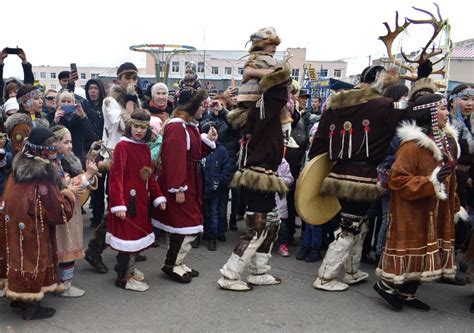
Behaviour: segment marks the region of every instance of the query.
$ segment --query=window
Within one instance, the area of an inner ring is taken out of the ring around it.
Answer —
[[[172,64],[172,72],[175,73],[179,73],[179,61],[173,61]]]
[[[320,77],[326,78],[328,75],[328,70],[326,69],[321,69],[320,72]]]
[[[212,67],[211,69],[211,73],[213,74],[217,74],[218,76],[219,72],[219,68],[217,67]]]
[[[99,75],[98,73],[91,73],[91,79],[96,79],[100,76]]]
[[[52,89],[56,90],[56,86],[57,88],[56,84],[51,84],[51,89]]]
[[[298,81],[299,79],[299,69],[292,69],[292,71],[291,75],[293,79]]]
[[[239,67],[238,69],[238,73],[239,75],[243,75],[244,71],[244,68]]]
[[[334,77],[336,77],[340,78],[342,75],[342,70],[338,69],[335,69],[334,72]]]
[[[50,74],[50,78],[52,79],[56,79],[56,73],[55,72],[51,72]]]
[[[232,68],[230,67],[225,67],[225,74],[228,75],[232,75]]]
[[[204,73],[204,62],[198,62],[197,71],[199,73]]]
[[[83,80],[87,79],[86,78],[86,73],[80,73],[80,78]]]
[[[40,72],[40,78],[42,79],[46,79],[46,73],[44,72]]]

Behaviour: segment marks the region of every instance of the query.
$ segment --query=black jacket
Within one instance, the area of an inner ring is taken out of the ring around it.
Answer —
[[[8,99],[8,95],[7,97],[5,89],[7,84],[12,81],[17,81],[21,86],[22,82],[13,78],[8,80],[4,81],[3,76],[3,72],[4,64],[0,64],[0,104],[2,104]],[[34,77],[32,69],[32,65],[30,63],[22,64],[24,75],[23,85],[24,84],[29,84],[33,85],[35,80]]]
[[[86,100],[83,101],[83,107],[86,114],[91,123],[94,130],[95,136],[93,141],[101,139],[103,134],[104,120],[102,109],[103,100],[106,96],[104,85],[102,81],[97,79],[91,79],[87,81],[85,86],[86,96]],[[92,102],[90,98],[88,90],[91,84],[95,84],[99,87],[100,95],[99,100],[97,105]],[[87,144],[87,150],[90,146],[91,142]]]

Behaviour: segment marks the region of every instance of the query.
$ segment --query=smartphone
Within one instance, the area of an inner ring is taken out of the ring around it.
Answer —
[[[7,47],[6,49],[5,47],[5,52],[8,54],[13,54],[18,55],[20,51],[20,49],[18,48],[11,48]]]
[[[74,105],[62,105],[61,108],[62,112],[63,110],[65,114],[70,113],[74,113],[76,110],[76,106]]]
[[[71,63],[70,66],[71,72],[77,72],[77,67],[76,63]]]

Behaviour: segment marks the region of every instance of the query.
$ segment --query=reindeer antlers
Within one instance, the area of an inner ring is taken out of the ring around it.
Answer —
[[[387,22],[383,23],[387,29],[387,35],[378,37],[384,43],[387,50],[388,59],[381,61],[388,63],[392,63],[408,71],[410,75],[403,75],[399,77],[413,81],[417,79],[416,75],[417,67],[429,59],[443,53],[443,49],[435,47],[433,43],[435,39],[448,25],[448,21],[442,19],[439,7],[435,2],[434,4],[437,10],[438,19],[433,14],[426,10],[415,7],[412,8],[415,10],[426,14],[430,16],[430,19],[418,20],[406,18],[404,24],[400,26],[398,22],[399,15],[396,11],[396,17],[395,28],[392,32]],[[400,33],[404,31],[410,24],[430,24],[434,29],[432,36],[422,49],[416,59],[411,59],[401,50],[401,55],[405,62],[396,59],[392,52],[393,43]],[[445,76],[445,65],[440,69],[432,74],[440,74]],[[433,62],[433,66],[446,59],[443,57]],[[449,41],[448,47],[451,48],[451,41]],[[427,52],[430,46],[431,46],[431,51]],[[418,66],[412,66],[417,63]]]

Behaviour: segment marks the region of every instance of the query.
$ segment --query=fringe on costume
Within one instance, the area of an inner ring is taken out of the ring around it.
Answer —
[[[231,185],[231,187],[235,188],[242,187],[258,191],[270,192],[285,193],[289,191],[288,187],[286,185],[281,177],[275,172],[271,170],[267,170],[263,168],[257,167],[252,167],[237,171],[234,176]]]

